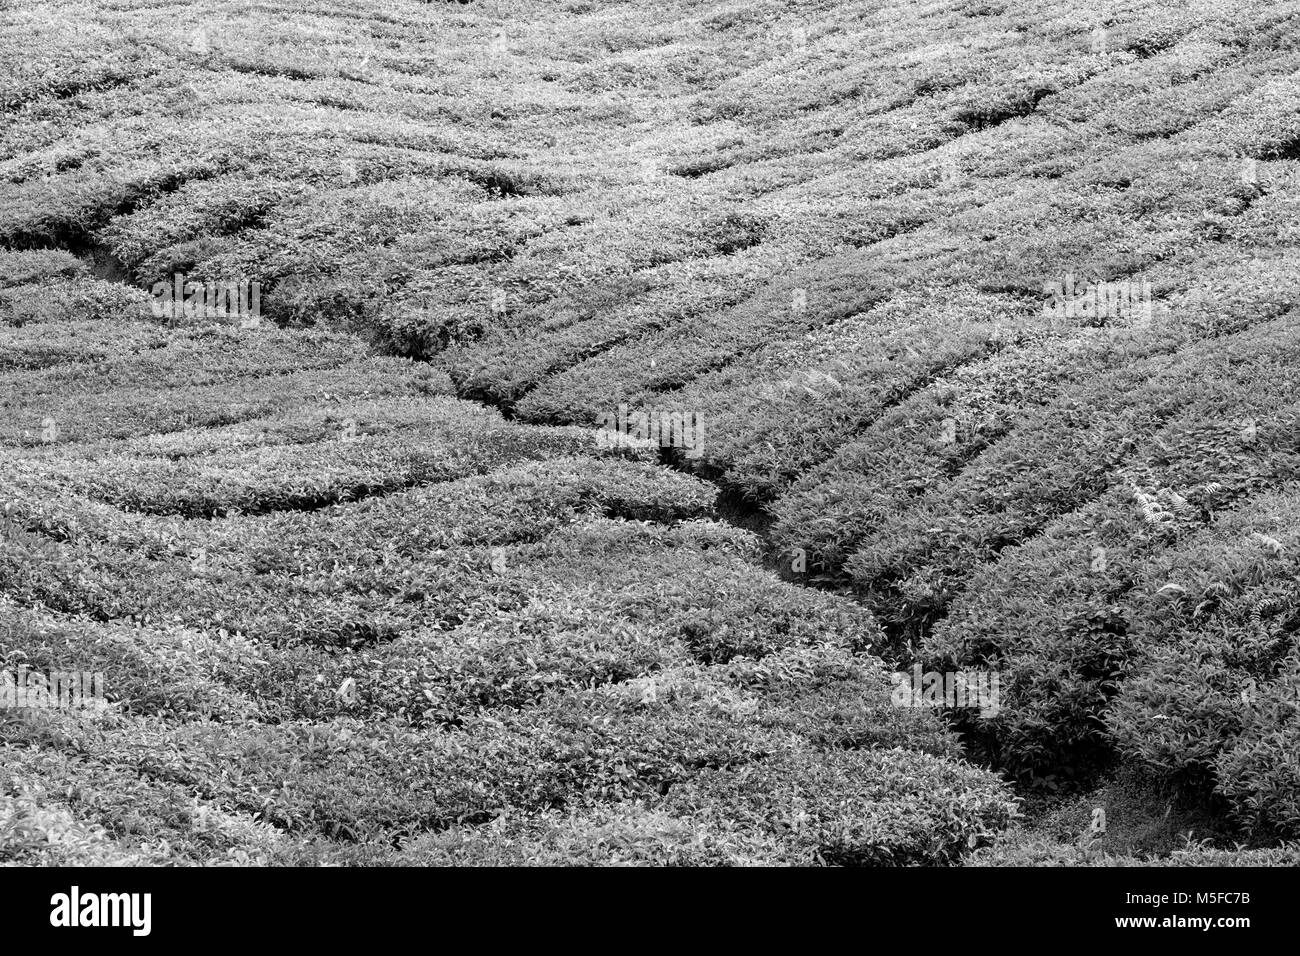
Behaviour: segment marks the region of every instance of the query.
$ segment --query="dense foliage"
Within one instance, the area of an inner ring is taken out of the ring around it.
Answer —
[[[1300,828],[1300,408],[1300,44],[1296,2],[1116,2],[1090,20],[1074,3],[776,0],[442,3],[195,4],[182,19],[155,3],[61,0],[0,11],[0,104],[0,666],[103,671],[111,710],[99,717],[0,710],[0,861],[142,863],[1136,864],[1295,864]],[[1021,830],[1013,793],[1086,793],[1130,771],[1190,814],[1209,809],[1226,821],[1215,845],[1137,847]],[[888,671],[918,662],[934,670],[995,669],[1002,678],[996,717],[893,706]],[[262,320],[247,324],[160,312],[154,287],[176,278],[259,285]],[[698,414],[701,448],[611,448],[592,432],[619,405]],[[1045,289],[1066,280],[1149,292],[1150,310],[1047,312]]]

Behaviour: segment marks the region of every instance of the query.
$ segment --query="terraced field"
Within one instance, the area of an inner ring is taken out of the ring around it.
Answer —
[[[0,668],[102,672],[108,712],[0,709],[0,862],[61,863],[1180,865],[1300,861],[1300,3],[954,0],[539,1],[10,2],[0,9]],[[997,713],[899,705],[894,673],[912,669],[998,673]],[[177,278],[260,291],[251,319],[158,307]],[[689,442],[609,442],[618,409],[697,423]]]

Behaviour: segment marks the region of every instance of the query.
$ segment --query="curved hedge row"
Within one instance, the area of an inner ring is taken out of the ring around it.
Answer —
[[[762,847],[761,862],[948,862],[991,838],[1015,811],[1004,790],[989,775],[942,757],[901,749],[813,751],[808,741],[760,724],[768,690],[793,692],[783,710],[797,713],[799,694],[857,674],[883,700],[886,684],[878,668],[841,653],[802,649],[757,671],[737,660],[717,674],[691,669],[665,674],[655,695],[636,685],[554,692],[533,707],[473,720],[454,732],[427,734],[380,722],[337,721],[317,725],[162,724],[150,718],[108,717],[92,729],[74,724],[43,723],[2,727],[9,783],[38,775],[52,794],[66,781],[91,778],[97,785],[59,801],[80,819],[105,828],[109,837],[149,843],[165,837],[183,859],[219,859],[240,853],[263,857],[282,852],[283,843],[334,835],[375,847],[431,831],[551,809],[620,816],[636,801],[663,806],[662,812],[737,834],[747,847]],[[422,838],[410,842],[416,861],[451,840]],[[776,784],[789,799],[767,800]],[[280,838],[262,828],[267,822],[285,833]]]

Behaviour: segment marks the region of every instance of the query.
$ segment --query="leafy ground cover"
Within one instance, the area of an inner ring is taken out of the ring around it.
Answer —
[[[6,4],[0,41],[0,137],[0,666],[102,671],[111,708],[100,716],[0,710],[0,860],[28,862],[828,864],[1293,865],[1300,828],[1298,601],[1295,583],[1300,263],[1300,6],[1292,2],[1020,3],[796,0],[540,3],[202,2],[182,18],[149,2]],[[889,671],[913,666],[997,671],[1003,699],[995,717],[895,706]],[[183,281],[258,285],[260,322],[163,313],[156,290]],[[593,432],[619,408],[698,417],[697,447],[618,447]],[[1084,837],[1093,804],[1109,809],[1111,835]],[[1051,286],[1082,290],[1071,310],[1051,309]],[[1183,823],[1211,841],[1184,846]]]

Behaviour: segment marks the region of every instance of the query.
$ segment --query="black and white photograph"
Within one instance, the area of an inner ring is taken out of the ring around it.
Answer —
[[[1247,879],[1300,867],[1300,1],[1268,0],[0,0],[0,866],[13,886],[47,886],[30,907],[0,887],[3,917],[83,940],[168,936],[165,891],[206,881],[344,896],[357,877],[521,880],[613,888],[672,867],[680,903],[755,883],[738,868],[810,886],[832,868],[857,899],[903,886],[1050,889],[1054,880],[1105,880],[1105,891],[1022,900],[1068,936],[1086,920],[1114,938],[1181,928],[1228,945],[1258,927]],[[242,905],[197,888],[217,924]]]

